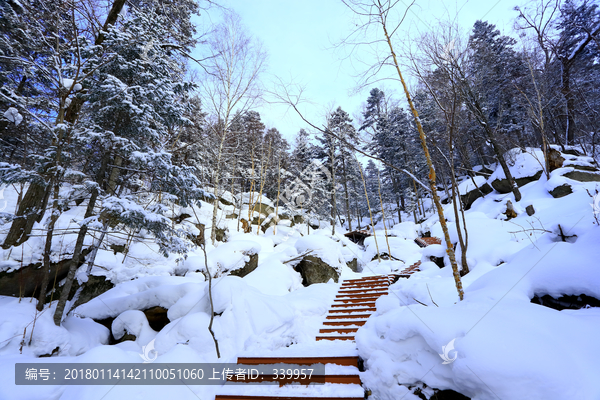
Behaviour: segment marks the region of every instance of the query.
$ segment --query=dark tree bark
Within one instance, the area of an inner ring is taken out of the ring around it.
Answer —
[[[27,240],[35,222],[40,222],[47,204],[50,191],[50,187],[36,182],[32,182],[19,205],[16,216],[11,225],[11,227],[3,244],[3,248],[6,249],[12,246],[18,246]]]
[[[74,279],[77,268],[80,262],[81,253],[83,248],[84,240],[88,230],[87,225],[83,225],[80,230],[77,238],[73,256],[69,269],[65,283],[62,289],[60,298],[55,311],[54,317],[54,321],[57,326],[61,326],[60,325],[64,311]],[[93,189],[86,211],[84,218],[88,218],[93,215],[93,211],[98,197],[98,189]]]

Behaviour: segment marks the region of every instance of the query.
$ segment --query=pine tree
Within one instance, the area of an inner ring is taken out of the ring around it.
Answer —
[[[189,123],[184,117],[186,110],[181,100],[193,86],[182,80],[183,72],[174,61],[169,50],[160,44],[160,38],[166,37],[167,20],[150,11],[139,12],[132,10],[122,29],[113,28],[106,32],[103,49],[91,45],[82,50],[92,71],[83,82],[87,90],[81,119],[75,127],[73,137],[85,153],[88,163],[85,172],[87,180],[81,189],[90,193],[86,214],[76,242],[73,259],[54,317],[55,324],[59,325],[75,273],[89,224],[98,223],[106,230],[108,225],[120,225],[134,232],[146,231],[154,236],[161,252],[166,256],[171,253],[185,254],[191,245],[187,238],[187,233],[174,227],[171,221],[164,214],[172,203],[176,203],[184,207],[198,202],[205,194],[191,167],[174,165],[166,146],[172,140],[170,135]],[[94,214],[95,205],[99,200],[101,204],[99,214]],[[152,59],[147,58],[148,50],[152,55]],[[159,193],[158,199],[150,193]],[[148,49],[148,43],[156,44]]]

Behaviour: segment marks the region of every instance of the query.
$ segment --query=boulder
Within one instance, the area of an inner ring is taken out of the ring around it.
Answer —
[[[600,173],[596,172],[587,171],[579,170],[574,170],[563,175],[563,176],[567,178],[575,180],[581,182],[600,182]]]
[[[535,210],[533,206],[534,205],[528,205],[526,208],[526,212],[528,216],[531,216],[535,214]]]
[[[497,179],[493,180],[491,186],[497,191],[503,194],[511,193],[512,189],[508,179],[504,178],[502,179]],[[521,177],[515,179],[517,186],[520,187],[537,180],[541,177],[543,171],[539,169],[535,174],[531,176]]]
[[[563,162],[564,164],[565,159],[559,151],[555,149],[551,148],[548,151],[548,160],[549,168],[550,172],[563,167]]]
[[[226,229],[218,228],[218,227],[214,230],[216,231],[216,235],[215,237],[217,241],[224,242],[226,241],[227,234],[227,230]]]
[[[349,268],[354,272],[362,272],[360,271],[359,270],[357,257],[346,263]]]
[[[243,277],[247,275],[256,269],[258,265],[258,254],[253,254],[249,256],[250,260],[241,268],[234,270],[230,271],[230,275],[238,276],[239,277]]]
[[[104,293],[116,286],[109,280],[104,276],[88,275],[88,281],[83,284],[83,288],[77,299],[71,308],[74,308],[89,301],[94,298]],[[72,291],[69,297],[71,300],[75,292],[80,286],[77,280],[75,280],[72,287]]]
[[[563,184],[554,188],[554,189],[549,192],[554,198],[560,198],[568,195],[572,193],[573,193],[571,186],[567,184]]]
[[[72,307],[73,309],[108,291],[116,286],[104,276],[89,275],[86,282],[81,285],[77,279],[74,280],[67,300],[71,301],[74,297],[76,292],[82,287],[82,289],[77,299]],[[49,303],[53,300],[60,298],[62,292],[63,286],[59,286],[52,292],[51,292],[46,296],[45,303]]]
[[[156,331],[159,331],[171,322],[170,321],[167,315],[168,309],[160,306],[156,306],[150,308],[143,311],[146,317],[151,328]]]
[[[479,198],[492,192],[493,190],[491,186],[487,183],[484,184],[460,196],[465,209],[466,210],[470,209],[471,205]]]
[[[266,216],[270,214],[275,212],[275,209],[271,206],[266,204],[260,203],[255,203],[253,207],[253,210],[262,214]]]
[[[303,279],[302,285],[307,286],[317,283],[325,283],[332,279],[337,283],[339,279],[339,275],[335,268],[327,264],[319,258],[311,255],[307,255],[302,260],[294,269],[300,273]]]
[[[219,197],[219,202],[225,205],[230,206],[234,205],[234,203],[229,199],[227,199],[222,196],[223,197]]]
[[[43,278],[42,264],[39,262],[24,266],[14,271],[8,272],[4,271],[0,272],[0,295],[18,297],[35,297],[39,292],[39,286]],[[52,288],[56,276],[56,282],[59,282],[67,276],[72,258],[50,264],[50,278],[48,286],[45,290],[48,291]],[[84,262],[85,256],[89,253],[90,249],[84,249],[78,263],[78,267]]]
[[[112,243],[114,244],[110,244],[109,247],[112,250],[115,256],[117,253],[124,253],[126,248],[126,245],[124,244],[118,244]]]
[[[559,311],[567,309],[574,310],[592,307],[600,307],[600,300],[594,297],[585,294],[573,295],[563,295],[556,298],[546,294],[535,294],[531,301],[531,303],[542,305]]]

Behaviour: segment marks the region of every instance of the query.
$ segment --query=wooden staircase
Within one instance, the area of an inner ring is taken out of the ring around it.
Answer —
[[[395,275],[368,277],[343,281],[324,323],[324,328],[319,331],[320,335],[316,337],[316,341],[327,340],[346,340],[355,341],[354,333],[358,331],[359,327],[365,324],[367,318],[376,310],[375,305],[375,301],[381,296],[387,294],[389,285],[397,279]]]
[[[313,357],[238,357],[238,364],[245,365],[284,364],[307,365],[324,364],[326,372],[324,376],[313,376],[311,382],[315,383],[334,384],[336,387],[326,393],[334,392],[335,396],[326,397],[321,393],[311,394],[309,389],[313,388],[318,393],[318,385],[298,386],[298,390],[282,392],[276,395],[278,387],[270,385],[261,387],[262,391],[259,395],[258,390],[250,390],[242,395],[238,394],[221,394],[216,396],[215,400],[296,400],[300,399],[315,400],[365,400],[364,390],[361,385],[359,373],[359,356],[317,356]],[[389,285],[399,279],[400,275],[383,275],[343,281],[340,288],[316,339],[318,341],[354,341],[356,332],[376,309],[375,304],[376,299],[383,295],[387,294]],[[278,381],[280,386],[292,383],[309,384],[304,381],[300,382],[295,380]],[[327,370],[339,370],[340,366],[345,367],[343,374],[328,374]],[[270,379],[266,376],[263,381]]]

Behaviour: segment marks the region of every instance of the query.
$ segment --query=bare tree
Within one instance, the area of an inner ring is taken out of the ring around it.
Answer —
[[[377,71],[387,65],[391,65],[401,83],[410,109],[412,113],[429,169],[429,180],[430,192],[437,210],[447,247],[446,252],[449,257],[460,301],[464,296],[461,279],[457,265],[454,251],[436,185],[436,174],[429,151],[425,133],[422,126],[418,113],[401,70],[399,62],[392,41],[404,19],[409,8],[405,10],[398,23],[394,24],[392,20],[398,4],[401,0],[342,0],[348,8],[364,21],[353,33],[364,33],[372,28],[381,29],[383,41],[387,46],[389,56],[384,59],[382,63],[377,65],[375,69],[371,68],[368,72],[372,78],[377,76]],[[348,39],[346,43],[351,43]]]
[[[208,110],[216,119],[215,123],[211,124],[210,128],[216,139],[216,156],[213,175],[214,197],[214,206],[211,231],[211,240],[214,245],[216,236],[218,201],[222,168],[223,168],[225,144],[235,117],[250,109],[261,97],[259,78],[266,66],[266,54],[263,50],[260,43],[247,34],[239,16],[231,11],[225,11],[223,22],[217,26],[210,36],[208,43],[209,54],[204,67],[206,76],[201,85]]]
[[[572,75],[575,64],[583,55],[588,45],[593,41],[597,44],[600,40],[600,22],[595,3],[586,1],[580,3],[557,0],[536,0],[531,2],[525,7],[516,9],[519,13],[518,28],[532,32],[534,38],[545,57],[544,68],[547,71],[555,61],[560,65],[560,89],[564,102],[564,126],[566,143],[570,145],[574,144],[576,127],[574,115],[575,109],[575,91],[572,87]]]

